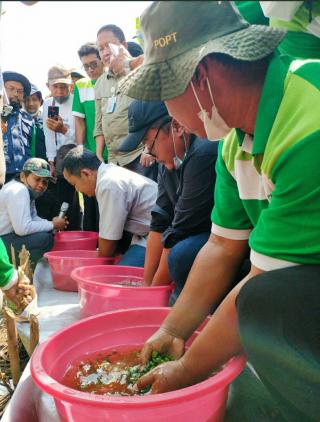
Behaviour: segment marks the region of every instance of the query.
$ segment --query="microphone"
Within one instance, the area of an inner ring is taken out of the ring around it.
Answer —
[[[60,210],[58,217],[60,218],[64,218],[67,212],[69,207],[69,203],[65,202],[64,201],[61,205]]]

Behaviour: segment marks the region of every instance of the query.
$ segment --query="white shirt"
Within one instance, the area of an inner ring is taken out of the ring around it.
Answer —
[[[40,232],[53,230],[53,222],[38,217],[35,206],[35,201],[30,199],[29,191],[23,183],[13,180],[4,185],[0,191],[0,236],[12,233],[22,236]]]
[[[68,99],[65,103],[60,104],[56,101],[54,105],[59,107],[59,114],[63,121],[63,123],[68,129],[65,135],[61,133],[57,133],[51,130],[47,127],[46,121],[48,117],[48,106],[53,106],[53,97],[46,99],[43,104],[43,124],[45,139],[46,146],[46,150],[48,161],[54,161],[58,150],[61,146],[69,144],[76,144],[75,137],[75,124],[74,117],[72,113],[73,96],[71,93]]]
[[[145,247],[146,241],[146,237],[150,229],[151,211],[156,201],[157,195],[157,184],[150,179],[119,166],[110,163],[108,164],[101,164],[97,173],[96,196],[99,208],[100,219],[99,226],[99,237],[110,240],[118,240],[122,238],[124,229],[134,235],[132,244],[138,244]]]

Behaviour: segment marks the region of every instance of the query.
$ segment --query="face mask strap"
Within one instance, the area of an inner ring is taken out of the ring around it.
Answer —
[[[190,83],[195,97],[201,111],[204,111],[199,100],[197,95],[192,81]]]
[[[175,143],[174,133],[172,124],[171,123],[171,128],[172,138],[174,150],[175,155],[177,158],[177,155]]]
[[[209,82],[208,78],[206,78],[206,81],[208,88],[211,99],[214,106],[215,107],[216,107],[214,102],[212,93],[211,88],[211,86]]]
[[[183,134],[182,133],[185,148],[185,154],[186,156],[187,149],[187,145],[184,131]]]
[[[174,162],[176,170],[178,170],[181,166],[183,162],[183,161],[177,154],[176,150],[174,133],[172,125],[171,126],[172,137],[173,143],[175,156],[174,158]],[[184,132],[183,135],[182,133],[185,149],[184,158],[185,158],[187,151],[187,144]]]
[[[174,149],[175,156],[173,160],[174,162],[175,169],[178,170],[182,164],[182,160],[178,156],[176,150],[175,142],[174,133],[172,125],[171,124],[171,129],[173,145]],[[186,146],[186,143],[185,144]]]

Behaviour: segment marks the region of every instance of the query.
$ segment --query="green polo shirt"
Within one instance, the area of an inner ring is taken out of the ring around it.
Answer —
[[[0,241],[0,287],[5,287],[12,280],[14,273],[14,269],[12,265],[9,260],[5,246],[1,238]]]
[[[236,1],[234,2],[243,18],[249,22],[250,24],[261,25],[268,25],[270,20],[266,17],[265,17],[261,8],[260,3],[259,1],[246,1],[240,0],[242,1]]]
[[[276,56],[271,60],[267,73],[258,109],[254,138],[233,129],[221,144],[216,168],[217,178],[215,189],[215,206],[212,213],[212,233],[231,239],[249,239],[252,264],[266,271],[298,264],[320,264],[320,122],[319,116],[320,98],[320,61],[311,60],[290,62],[285,56]]]
[[[72,115],[85,119],[86,128],[86,132],[85,147],[93,152],[97,151],[96,150],[96,143],[95,139],[93,135],[95,123],[95,95],[94,88],[96,81],[88,78],[84,78],[79,80],[75,83],[74,89],[74,93],[72,111]],[[104,159],[107,160],[108,158],[108,151],[106,146],[103,155]]]
[[[294,15],[290,20],[286,20],[274,18],[273,16],[277,16],[278,9],[283,8],[282,1],[273,2],[272,9],[270,13],[270,26],[288,30],[287,34],[278,47],[279,51],[283,54],[291,55],[292,57],[306,59],[320,59],[320,40],[319,36],[320,24],[320,3],[316,1],[309,2],[311,9],[311,14],[309,13],[308,2],[302,1],[300,6]],[[288,2],[287,7],[295,8],[295,2]]]

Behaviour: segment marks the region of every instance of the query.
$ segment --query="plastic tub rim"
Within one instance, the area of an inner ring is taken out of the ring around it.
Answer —
[[[74,252],[81,252],[85,253],[92,252],[99,252],[96,250],[91,250],[77,249],[73,249],[71,250],[55,250],[49,251],[43,254],[44,257],[49,260],[50,258],[57,259],[65,258],[66,259],[78,258],[85,259],[101,259],[101,260],[105,259],[109,259],[111,260],[117,258],[115,257],[102,257],[98,256],[94,257],[89,257],[67,256],[63,256],[63,254],[66,254]]]
[[[50,376],[46,372],[41,366],[42,357],[45,353],[46,346],[49,341],[83,323],[85,321],[97,319],[110,314],[125,313],[129,312],[133,310],[142,312],[148,310],[166,310],[170,308],[164,307],[151,308],[145,307],[137,308],[123,309],[107,312],[89,317],[84,320],[76,322],[54,334],[37,346],[35,351],[31,358],[31,372],[33,380],[38,386],[55,399],[65,402],[77,403],[102,407],[108,406],[114,408],[120,407],[124,404],[130,407],[140,407],[152,403],[155,405],[172,403],[182,398],[186,399],[195,398],[205,393],[214,386],[217,390],[228,387],[230,383],[241,373],[244,368],[246,362],[246,358],[243,354],[233,357],[228,361],[226,366],[214,376],[194,385],[173,391],[159,394],[144,396],[116,397],[95,395],[70,388],[60,383]]]
[[[104,282],[104,283],[94,280],[89,280],[85,278],[78,275],[77,273],[84,269],[88,268],[92,269],[101,267],[101,269],[105,269],[109,267],[116,268],[114,267],[121,268],[127,268],[140,269],[143,267],[137,267],[117,265],[111,265],[105,264],[107,265],[102,265],[84,266],[75,268],[71,273],[71,278],[76,281],[79,286],[84,285],[82,286],[88,285],[98,287],[104,286],[120,288],[122,290],[130,290],[139,288],[140,291],[143,290],[151,289],[155,291],[158,290],[173,290],[173,282],[167,285],[147,286],[129,286],[113,283]],[[132,277],[137,277],[136,275]]]
[[[72,230],[68,231],[65,231],[57,232],[55,235],[59,241],[59,237],[63,237],[64,234],[72,233],[87,234],[89,235],[88,238],[92,238],[96,237],[97,238],[99,237],[99,233],[94,231],[78,230]],[[70,241],[76,241],[80,239],[78,239],[70,239]],[[62,241],[69,241],[69,239],[65,240]],[[84,236],[83,238],[85,238]]]

